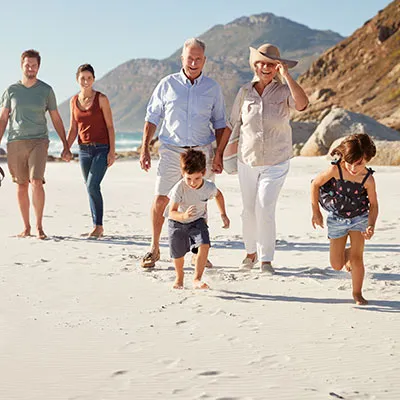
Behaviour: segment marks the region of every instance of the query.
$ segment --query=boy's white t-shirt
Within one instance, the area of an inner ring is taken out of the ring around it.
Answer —
[[[178,211],[181,212],[185,212],[193,204],[196,208],[196,214],[184,222],[178,221],[184,223],[189,223],[201,218],[207,219],[207,209],[206,205],[208,200],[214,198],[217,194],[217,187],[213,182],[203,179],[203,184],[199,189],[194,189],[188,186],[182,179],[173,187],[168,196],[171,201],[179,204]],[[169,207],[167,207],[167,214],[169,214]],[[168,219],[173,219],[169,215]]]

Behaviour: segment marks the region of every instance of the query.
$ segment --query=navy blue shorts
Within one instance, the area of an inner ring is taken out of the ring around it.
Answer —
[[[171,258],[175,259],[180,258],[190,251],[197,253],[197,248],[201,245],[206,244],[210,245],[210,241],[208,227],[204,219],[202,218],[189,223],[182,223],[172,220],[168,220],[168,230],[170,253]]]

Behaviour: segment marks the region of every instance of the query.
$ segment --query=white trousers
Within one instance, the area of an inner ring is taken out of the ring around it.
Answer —
[[[243,205],[242,220],[243,238],[247,254],[258,253],[259,261],[272,261],[274,256],[275,249],[276,233],[275,213],[276,205],[279,194],[289,170],[290,161],[286,161],[276,165],[272,165],[252,167],[238,161],[238,173]]]

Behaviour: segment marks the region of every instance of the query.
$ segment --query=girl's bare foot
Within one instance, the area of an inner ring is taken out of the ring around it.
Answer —
[[[352,268],[350,262],[350,252],[351,248],[346,248],[345,251],[345,268],[347,272],[351,272]]]
[[[177,289],[181,290],[184,289],[183,282],[184,281],[176,280],[173,286],[173,289]]]
[[[102,226],[95,226],[95,227],[88,235],[89,238],[99,238],[103,236],[104,230]]]
[[[16,236],[22,238],[23,238],[31,236],[31,228],[29,227],[30,228],[25,228],[21,233]]]
[[[193,283],[193,288],[196,289],[210,289],[210,288],[206,283],[201,281],[202,280],[194,280]]]
[[[363,297],[361,293],[353,293],[353,298],[357,305],[367,305],[368,303],[368,301]]]
[[[38,228],[37,231],[37,238],[41,240],[43,240],[47,238],[47,236],[44,232],[42,228]]]

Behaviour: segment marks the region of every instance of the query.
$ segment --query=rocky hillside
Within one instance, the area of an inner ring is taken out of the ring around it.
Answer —
[[[365,23],[363,27],[357,30],[349,37],[328,50],[315,61],[307,72],[300,76],[299,81],[310,97],[311,105],[306,112],[295,116],[300,120],[320,120],[330,109],[334,105],[359,113],[365,114],[392,128],[400,130],[400,0],[395,0],[373,18]]]
[[[217,25],[200,36],[207,44],[207,61],[205,71],[208,75],[215,79],[222,85],[227,105],[229,111],[239,86],[251,79],[252,75],[248,64],[249,46],[257,47],[263,43],[270,42],[279,46],[284,57],[302,60],[293,71],[296,76],[306,71],[317,57],[328,48],[341,41],[343,37],[331,31],[325,31],[313,30],[305,26],[269,13],[247,17],[243,17],[225,25]],[[127,62],[114,69],[96,83],[97,89],[107,94],[111,102],[116,128],[120,131],[137,131],[142,129],[143,125],[146,105],[153,89],[161,77],[180,70],[180,48],[173,54],[165,60],[135,59]],[[69,114],[68,103],[64,102],[59,108],[64,122],[69,123]]]

